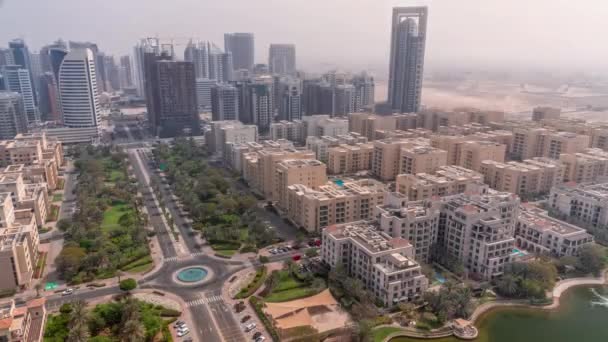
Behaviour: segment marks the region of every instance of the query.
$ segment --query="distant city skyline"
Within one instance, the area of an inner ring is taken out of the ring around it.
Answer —
[[[150,7],[150,1],[138,0],[125,1],[109,0],[99,4],[72,0],[42,2],[7,0],[0,6],[0,20],[5,24],[0,36],[0,45],[4,46],[13,38],[24,38],[33,52],[60,37],[66,40],[83,40],[96,42],[104,53],[119,56],[132,51],[132,46],[141,38],[153,36],[182,38],[187,37],[215,42],[219,46],[223,46],[223,34],[231,32],[252,32],[255,36],[255,63],[267,63],[269,44],[295,44],[298,51],[298,66],[308,71],[338,67],[348,70],[375,69],[380,77],[387,71],[390,46],[390,16],[392,6],[428,5],[432,13],[434,23],[429,27],[426,62],[429,68],[450,66],[483,68],[498,67],[505,69],[531,67],[543,69],[560,68],[608,71],[608,45],[595,43],[595,39],[605,28],[604,18],[608,17],[608,4],[590,0],[574,2],[562,0],[537,0],[531,3],[523,0],[503,1],[462,0],[457,2],[432,0],[408,1],[353,2],[344,0],[320,1],[291,1],[259,0],[253,9],[249,1],[212,2],[208,0],[182,0],[175,2],[159,2]],[[564,24],[578,17],[585,18],[574,25]],[[32,20],[21,20],[22,13],[27,13]],[[57,21],[56,18],[69,15],[70,20]],[[78,13],[95,13],[95,16],[82,16]],[[180,52],[186,46],[177,46]]]

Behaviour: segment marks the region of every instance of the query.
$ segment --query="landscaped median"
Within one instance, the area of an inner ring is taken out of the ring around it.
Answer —
[[[235,298],[240,299],[246,298],[254,294],[260,287],[264,282],[266,278],[267,274],[267,266],[262,266],[257,269],[254,279],[235,296]]]

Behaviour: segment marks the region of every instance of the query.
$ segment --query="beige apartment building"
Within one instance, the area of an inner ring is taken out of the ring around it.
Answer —
[[[423,138],[430,138],[433,134],[433,132],[429,130],[421,128],[415,128],[417,129],[399,130],[375,130],[375,140],[390,139],[388,138],[395,139],[400,139]]]
[[[528,159],[534,157],[546,157],[554,159],[559,159],[560,155],[564,153],[573,153],[582,152],[591,145],[591,137],[587,135],[583,135],[569,132],[558,132],[543,128],[516,127],[512,130],[514,135],[512,148],[510,152],[511,157],[517,159]]]
[[[272,123],[270,126],[270,139],[275,140],[284,139],[289,141],[303,143],[306,139],[306,130],[304,122],[300,120],[295,120],[291,121],[281,120],[281,121]]]
[[[342,144],[335,147],[330,147],[327,151],[327,170],[329,174],[350,174],[370,170],[372,165],[374,146],[369,143],[358,143],[354,145]]]
[[[490,160],[504,163],[506,154],[506,145],[490,141],[467,141],[459,145],[460,149],[458,165],[471,170],[479,171],[483,160]]]
[[[560,184],[563,180],[564,168],[563,164],[558,161],[546,158],[533,158],[519,162],[513,162],[503,163],[487,160],[482,162],[479,172],[483,175],[485,183],[495,190],[513,193],[522,196],[527,196],[539,194],[548,193],[553,186]]]
[[[427,201],[410,201],[407,196],[399,193],[390,193],[387,197],[387,204],[376,206],[374,212],[379,225],[380,230],[392,237],[400,237],[410,242],[413,246],[415,251],[414,256],[417,261],[428,263],[431,251],[431,247],[437,239],[441,204],[439,202]]]
[[[442,135],[471,135],[477,133],[487,132],[493,129],[489,126],[482,125],[478,123],[468,123],[470,124],[465,124],[461,126],[442,126],[438,127],[437,134]]]
[[[234,143],[227,143],[225,147],[226,147],[223,155],[225,164],[234,170],[242,174],[244,160],[246,154],[256,152],[264,149],[273,150],[296,150],[293,142],[283,139],[277,140],[266,140],[258,142]]]
[[[511,255],[515,242],[514,235],[519,209],[520,201],[518,197],[512,193],[498,192],[491,190],[484,194],[460,194],[442,198],[441,218],[439,222],[438,245],[450,255],[460,260],[468,271],[468,275],[475,279],[491,280],[503,274],[505,265],[511,261]]]
[[[271,199],[278,202],[281,209],[286,209],[287,196],[288,186],[295,184],[300,184],[315,189],[327,182],[326,169],[326,165],[318,160],[310,159],[286,159],[278,162],[275,169],[274,186],[273,197],[266,199]]]
[[[386,306],[391,306],[401,302],[411,301],[420,298],[428,287],[428,280],[422,273],[421,266],[414,260],[414,248],[409,241],[398,237],[393,238],[378,230],[367,222],[357,222],[331,226],[323,230],[323,235],[321,249],[321,259],[332,268],[340,264],[344,265],[350,277],[361,280],[366,289],[372,293],[375,298]]]
[[[582,152],[590,146],[591,142],[591,138],[586,135],[581,135],[569,132],[552,132],[544,137],[542,148],[542,156],[554,159],[559,159],[561,154],[566,153],[573,153]]]
[[[491,130],[493,131],[480,132],[467,136],[468,139],[474,141],[490,141],[505,145],[506,145],[507,151],[511,151],[512,146],[514,137],[513,132],[504,130]]]
[[[367,142],[367,138],[364,137],[358,134],[352,134],[348,133],[348,134],[339,135],[335,136],[323,136],[319,137],[315,136],[310,136],[306,138],[306,148],[311,151],[315,152],[316,159],[321,161],[325,163],[328,161],[328,151],[330,148],[345,144],[353,145]]]
[[[564,165],[564,182],[588,183],[603,179],[608,180],[608,156],[608,152],[596,148],[592,148],[579,153],[567,154],[561,154],[560,159],[559,159]]]
[[[415,139],[390,139],[378,140],[373,142],[374,147],[372,165],[372,174],[384,181],[392,181],[400,173],[401,161],[401,149],[405,147],[418,147],[429,146],[429,139],[417,138]]]
[[[10,193],[0,193],[0,269],[5,270],[5,274],[0,280],[0,290],[9,290],[22,289],[27,287],[31,281],[38,257],[38,251],[39,239],[34,217],[29,209],[16,210],[13,204]]]
[[[555,257],[576,256],[582,247],[593,242],[593,236],[587,233],[585,229],[573,225],[550,217],[547,212],[533,206],[521,205],[520,212],[517,221],[515,232],[516,245],[521,249],[537,254],[547,254]]]
[[[550,131],[544,128],[530,127],[515,127],[513,130],[513,143],[511,147],[510,156],[512,159],[523,160],[541,156],[543,153],[542,137],[548,135]]]
[[[46,320],[46,310],[45,308],[46,298],[43,297],[30,300],[26,302],[21,302],[17,305],[16,301],[11,299],[0,304],[0,340],[8,342],[39,342],[43,340],[43,332]]]
[[[447,152],[447,165],[458,165],[461,158],[461,145],[470,139],[462,135],[449,136],[451,135],[433,135],[430,139],[430,145],[435,148],[443,150]]]
[[[315,136],[319,137],[324,136],[335,136],[348,134],[350,132],[349,127],[349,121],[345,119],[332,118],[328,115],[313,115],[309,116],[303,116],[302,121],[304,124],[303,140],[310,136]]]
[[[55,138],[47,137],[45,133],[25,133],[16,135],[15,139],[0,141],[0,164],[4,166],[15,164],[23,164],[28,165],[41,164],[43,160],[54,160],[55,164],[59,168],[64,162],[64,156],[62,144]]]
[[[255,125],[246,125],[239,121],[233,120],[227,120],[223,121],[214,121],[210,123],[211,130],[205,133],[205,137],[206,143],[212,153],[213,152],[222,155],[226,149],[226,145],[230,143],[235,144],[239,144],[257,141],[258,135],[258,127]]]
[[[14,205],[17,210],[24,209],[32,210],[38,227],[41,227],[46,221],[47,216],[50,210],[50,203],[46,183],[38,183],[26,184],[23,180],[23,175],[20,173],[6,174],[0,174],[0,193],[10,193]]]
[[[597,148],[601,149],[605,151],[608,151],[608,127],[596,127],[598,128],[593,128],[591,131],[591,135],[592,139],[591,146],[593,148]]]
[[[279,194],[274,195],[276,177],[275,172],[278,163],[284,160],[294,159],[309,160],[315,160],[315,155],[312,151],[293,148],[263,148],[257,151],[244,153],[242,162],[243,172],[243,177],[253,191],[258,193],[268,200],[271,200]]]
[[[287,202],[282,205],[286,210],[289,218],[295,225],[311,232],[319,232],[324,228],[331,225],[362,220],[369,220],[373,218],[373,208],[377,205],[383,205],[387,189],[385,184],[372,179],[364,179],[360,180],[345,180],[328,183],[315,189],[301,184],[290,185],[287,190]]]
[[[603,228],[608,226],[608,183],[592,184],[583,184],[565,183],[552,189],[549,198],[548,204],[553,212],[560,215],[564,219],[572,220],[583,227]]]
[[[438,131],[440,127],[461,126],[474,123],[487,126],[491,123],[504,121],[504,112],[494,111],[485,111],[473,108],[460,108],[453,111],[446,111],[434,108],[421,110],[418,114],[418,127],[429,129],[436,132]]]
[[[54,159],[48,159],[41,162],[37,162],[30,165],[20,164],[16,164],[10,165],[0,170],[0,174],[22,174],[25,181],[29,183],[46,183],[48,189],[55,190],[57,187],[59,179],[57,166]]]
[[[430,199],[436,196],[442,197],[444,196],[453,195],[464,192],[482,192],[483,188],[488,187],[483,182],[483,175],[472,170],[457,166],[442,166],[433,174],[424,173],[412,174],[401,174],[396,177],[396,190],[400,193],[404,194],[409,201],[416,201]]]
[[[432,173],[441,167],[447,165],[447,152],[439,149],[428,146],[406,146],[401,148],[400,155],[400,162],[398,174],[406,173],[407,174],[428,173]]]
[[[377,137],[379,130],[381,135],[385,135],[389,132],[398,130],[403,131],[418,128],[417,124],[418,118],[416,114],[412,113],[385,115],[378,115],[367,113],[351,113],[348,115],[349,131],[358,133],[366,137],[370,141],[380,138]]]

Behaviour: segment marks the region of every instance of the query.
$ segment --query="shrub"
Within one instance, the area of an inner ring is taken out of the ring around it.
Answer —
[[[270,261],[269,258],[270,257],[260,255],[259,257],[259,261],[262,263],[268,263]]]
[[[249,298],[250,304],[253,308],[259,318],[264,325],[266,329],[271,336],[273,342],[279,342],[280,340],[278,333],[272,323],[263,311],[262,308],[264,303],[257,297],[253,296]]]
[[[162,308],[161,312],[161,316],[168,317],[179,317],[181,314],[182,313],[178,310],[176,310],[168,308]]]
[[[121,280],[121,282],[119,284],[119,288],[123,291],[128,292],[136,288],[137,287],[137,283],[135,279],[131,278],[126,278],[128,279]]]
[[[246,298],[250,296],[258,290],[263,283],[266,277],[267,271],[266,266],[261,266],[256,272],[256,274],[253,280],[234,297],[238,299]]]

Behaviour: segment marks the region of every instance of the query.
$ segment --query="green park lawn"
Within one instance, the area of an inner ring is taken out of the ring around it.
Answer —
[[[377,328],[372,331],[373,337],[373,341],[376,342],[383,342],[386,337],[391,334],[399,331],[404,330],[403,329],[396,327],[380,327],[382,328]]]
[[[312,296],[318,292],[307,284],[296,279],[287,271],[281,271],[280,274],[279,282],[273,290],[264,300],[268,302],[283,302],[305,297]]]
[[[114,202],[104,213],[103,218],[101,226],[104,231],[105,231],[120,227],[118,223],[121,216],[127,213],[132,213],[130,206],[123,202]]]
[[[218,254],[226,257],[230,257],[237,253],[240,247],[240,244],[236,243],[224,242],[220,242],[216,243],[213,243],[210,245],[214,251]]]
[[[52,200],[54,202],[58,202],[62,200],[63,198],[63,194],[61,193],[56,193],[58,194],[54,194]]]

